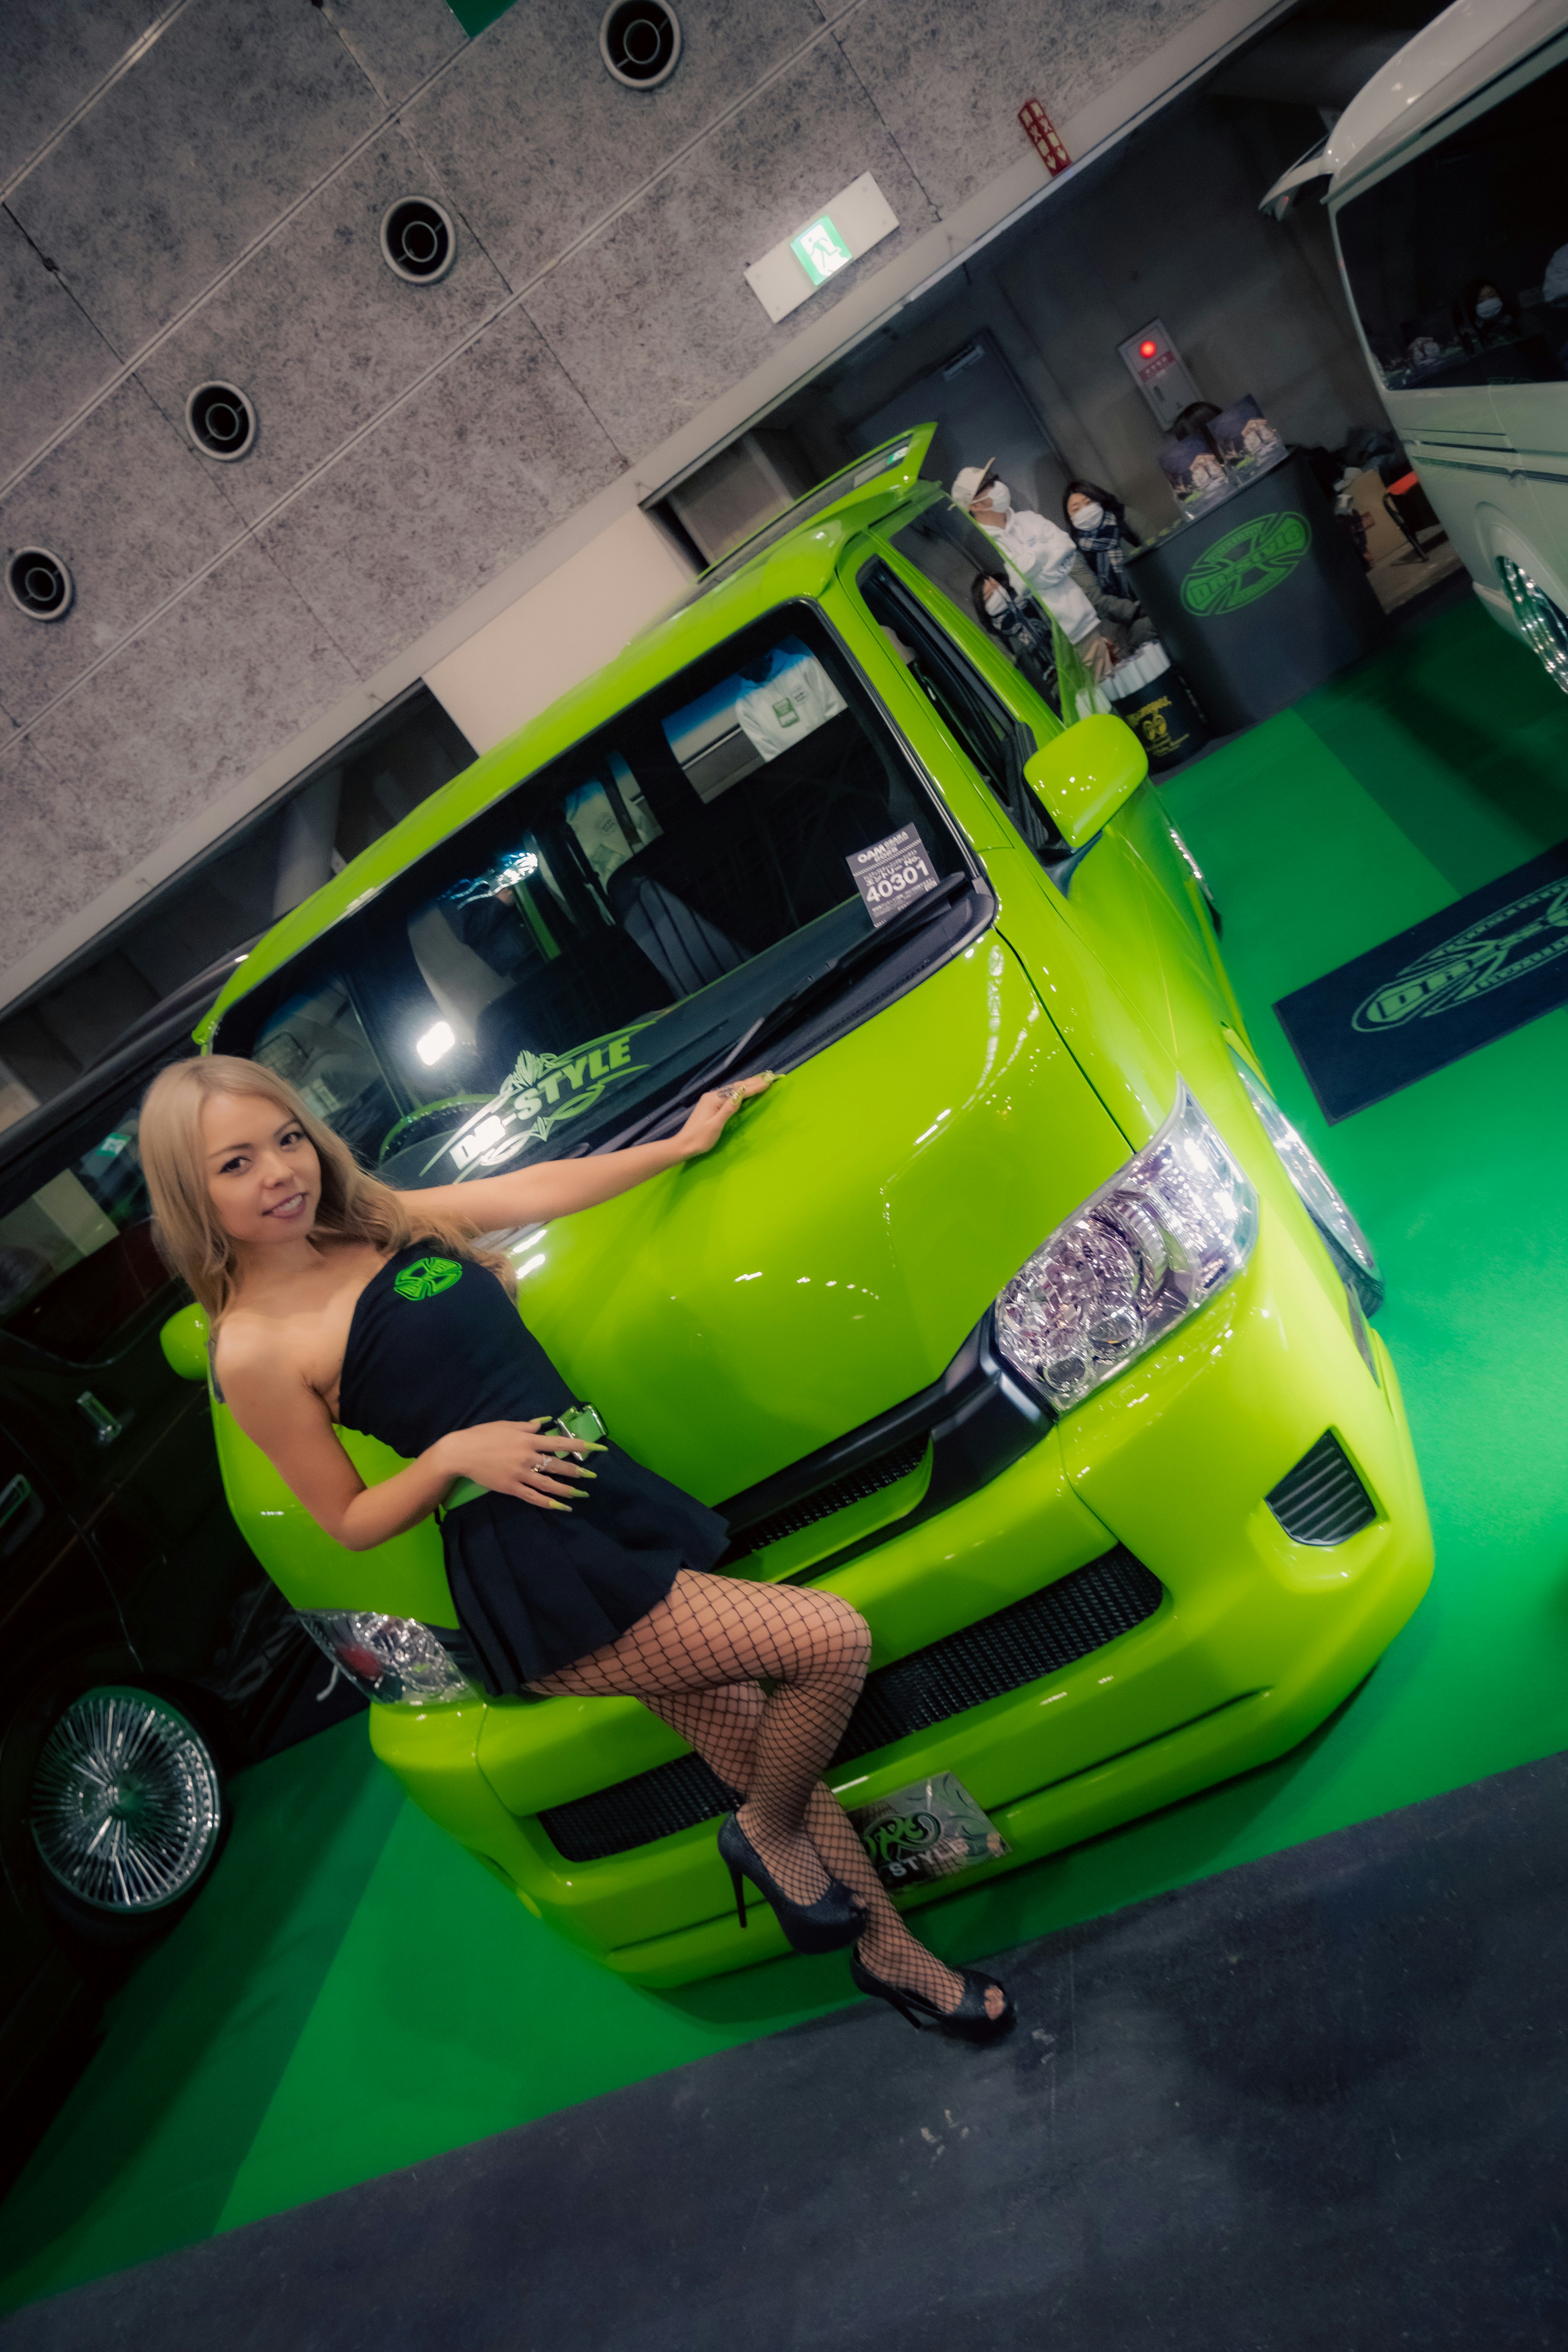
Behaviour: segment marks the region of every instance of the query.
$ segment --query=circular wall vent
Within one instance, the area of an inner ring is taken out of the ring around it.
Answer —
[[[407,197],[389,207],[381,223],[380,240],[384,258],[395,274],[408,281],[432,283],[449,271],[456,256],[456,230],[451,217],[442,206],[427,197]]]
[[[16,551],[8,560],[5,569],[5,587],[12,601],[26,616],[41,622],[63,619],[73,601],[74,583],[68,568],[60,558],[45,549],[32,548]]]
[[[606,67],[615,78],[632,88],[646,89],[663,81],[673,71],[681,52],[681,33],[675,12],[661,0],[619,0],[606,11],[600,28],[600,48]]]
[[[232,383],[211,381],[194,389],[185,404],[185,421],[192,438],[204,454],[224,462],[242,457],[254,443],[257,428],[256,414],[247,395]]]

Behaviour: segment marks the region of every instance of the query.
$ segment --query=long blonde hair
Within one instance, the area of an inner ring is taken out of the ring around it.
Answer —
[[[321,1165],[321,1190],[311,1237],[370,1244],[389,1255],[426,1237],[454,1255],[483,1263],[514,1291],[514,1273],[506,1258],[474,1247],[470,1228],[450,1218],[419,1209],[417,1194],[405,1194],[361,1168],[347,1147],[310,1109],[292,1086],[261,1063],[237,1056],[212,1054],[171,1065],[156,1076],[142,1105],[138,1139],[141,1160],[152,1199],[158,1245],[170,1268],[185,1281],[215,1328],[238,1295],[241,1273],[234,1241],[222,1223],[209,1189],[202,1115],[207,1101],[223,1096],[261,1097],[298,1122],[316,1150]]]

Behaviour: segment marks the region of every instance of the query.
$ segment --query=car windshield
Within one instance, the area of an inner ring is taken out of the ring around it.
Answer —
[[[215,1049],[254,1056],[288,1077],[368,1164],[404,1188],[456,1181],[523,1160],[602,1148],[658,1122],[751,1046],[818,1045],[971,936],[990,908],[965,851],[904,746],[813,608],[793,604],[768,617],[623,713],[471,822],[224,1015]]]

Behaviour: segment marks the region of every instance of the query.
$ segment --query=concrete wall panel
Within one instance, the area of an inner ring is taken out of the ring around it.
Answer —
[[[285,740],[353,687],[353,668],[309,610],[254,545],[247,542],[33,730],[29,738],[58,781],[53,806],[68,840],[30,860],[38,890],[55,892],[49,874],[61,859],[119,875],[254,765],[258,747]],[[92,844],[90,854],[68,845],[78,839]],[[30,856],[19,844],[16,862],[27,866]],[[84,886],[73,870],[70,887],[81,895]]]
[[[0,135],[23,162],[54,140],[0,211],[1,480],[12,473],[6,530],[58,545],[79,576],[79,607],[58,628],[0,625],[0,708],[24,712],[60,803],[60,854],[27,904],[57,908],[57,929],[0,928],[0,972],[13,993],[337,740],[382,695],[403,688],[808,374],[1048,184],[1013,116],[1035,93],[1088,144],[1109,136],[1267,14],[1273,0],[865,0],[831,30],[827,0],[679,0],[686,48],[668,84],[638,93],[606,75],[596,47],[603,0],[522,0],[471,42],[440,0],[11,0]],[[1063,447],[1147,472],[1131,388],[1108,373],[1101,347],[1163,301],[1125,266],[1140,245],[1177,236],[1189,187],[1167,184],[1075,256],[1074,183],[1051,191],[1026,261],[989,291],[1004,340]],[[1245,237],[1172,261],[1192,356],[1218,377],[1245,357],[1258,394],[1330,419],[1326,358],[1292,388],[1288,307],[1326,300],[1321,255],[1268,265]],[[741,272],[865,171],[876,175],[901,227],[775,328]],[[374,238],[387,200],[425,188],[459,215],[458,268],[435,289],[403,286],[381,264]],[[226,468],[189,452],[182,433],[186,392],[212,374],[243,383],[261,418],[255,452]],[[1257,294],[1271,268],[1284,306],[1230,352],[1225,300]],[[574,653],[571,628],[528,672],[531,698]],[[230,526],[259,534],[197,580]],[[1250,159],[1226,184],[1246,208]]]
[[[482,338],[383,421],[261,533],[262,543],[363,673],[371,672],[416,630],[440,615],[619,473],[620,458],[520,307],[513,307]]]
[[[804,314],[819,315],[933,223],[934,214],[858,81],[832,43],[824,41],[806,55],[527,298],[527,307],[622,450],[633,457],[671,433],[771,351],[787,346]],[[787,321],[773,325],[741,273],[866,170],[872,173],[900,222],[900,230],[834,278]]]
[[[477,242],[459,222],[458,259],[447,277],[428,286],[405,282],[386,266],[379,247],[379,224],[389,204],[408,194],[444,194],[424,159],[394,125],[306,203],[248,263],[163,341],[143,366],[142,378],[166,415],[182,428],[185,399],[193,386],[213,376],[239,384],[255,403],[260,425],[252,449],[232,465],[204,461],[238,510],[253,521],[376,415],[498,307],[508,289]]]
[[[10,206],[29,236],[53,258],[106,338],[125,359],[190,301],[289,205],[301,198],[384,113],[383,102],[319,10],[293,0],[194,0],[145,55],[69,132],[13,194]]]
[[[489,27],[437,85],[413,104],[406,118],[417,142],[444,174],[489,251],[514,287],[520,286],[638,186],[821,26],[811,0],[750,0],[742,9],[721,0],[680,0],[683,54],[670,82],[647,92],[629,89],[605,71],[597,44],[602,7],[577,0],[528,0]]]
[[[26,722],[233,540],[243,526],[214,478],[226,470],[203,462],[132,377],[94,409],[80,431],[22,479],[0,507],[0,546],[9,549],[41,542],[68,563],[77,584],[76,603],[62,623],[33,622],[0,597],[0,699]]]
[[[442,64],[466,46],[468,37],[444,0],[324,0],[324,13],[364,72],[388,103],[399,103]]]
[[[1058,127],[1142,56],[1202,13],[1208,0],[1049,0],[1047,5],[998,10],[990,0],[867,0],[837,37],[937,210],[946,214],[1015,160],[1026,139],[1016,115],[1026,99],[1037,97]]]
[[[58,0],[6,0],[4,25],[9,68],[0,75],[0,184],[10,180],[114,68],[160,16],[168,0],[73,0],[68,7]]]
[[[12,735],[0,742],[0,835],[5,845],[0,863],[0,933],[13,953],[23,954],[86,898],[110,885],[124,869],[125,861],[98,825],[90,803],[65,789],[40,746],[29,736]]]
[[[116,372],[116,356],[58,276],[45,269],[42,257],[6,211],[0,209],[0,479],[28,460]]]

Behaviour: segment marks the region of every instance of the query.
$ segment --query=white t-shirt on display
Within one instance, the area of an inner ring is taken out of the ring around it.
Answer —
[[[735,703],[735,717],[745,736],[765,761],[773,760],[847,709],[847,704],[820,663],[807,653],[782,662],[763,685],[751,687]]]

